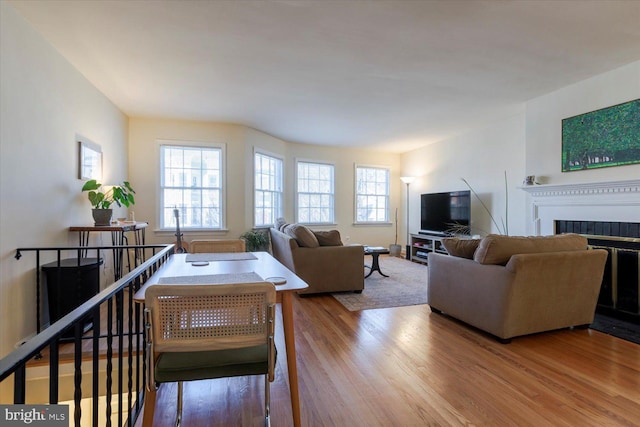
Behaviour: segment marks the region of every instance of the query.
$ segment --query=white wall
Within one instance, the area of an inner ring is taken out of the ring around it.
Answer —
[[[640,164],[561,173],[561,120],[567,118],[640,98],[640,60],[621,68],[596,76],[535,99],[526,103],[526,174],[541,176],[542,183],[555,184],[610,181],[637,178],[640,174]]]
[[[302,160],[321,161],[335,164],[335,216],[336,226],[326,227],[312,227],[318,229],[339,229],[344,243],[358,243],[376,246],[387,246],[394,243],[395,233],[393,219],[396,206],[402,213],[402,184],[400,180],[400,155],[390,153],[356,149],[350,149],[293,143],[287,145],[286,161],[287,177],[287,186],[290,190],[286,198],[285,217],[290,222],[295,221],[294,178],[295,163],[297,159]],[[389,168],[391,172],[390,177],[390,224],[373,226],[369,225],[354,225],[355,213],[355,164],[363,166],[379,166]],[[402,235],[401,225],[399,224],[399,239]]]
[[[253,172],[254,156],[256,149],[258,149],[265,153],[270,153],[286,160],[287,143],[284,141],[264,133],[251,128],[245,128],[244,136],[245,154],[244,162],[243,166],[245,175],[244,200],[244,206],[248,207],[244,210],[244,224],[247,231],[253,227],[254,216],[254,176]],[[289,188],[291,175],[290,171],[285,166],[284,175],[286,188]],[[285,197],[285,204],[289,201]]]
[[[631,64],[591,78],[530,101],[526,105],[526,175],[538,175],[542,184],[590,183],[634,179],[640,177],[640,164],[561,173],[561,120],[566,118],[640,98],[640,60]],[[531,211],[527,208],[527,232],[533,234],[534,230]],[[636,220],[640,222],[640,212]]]
[[[410,231],[415,232],[419,230],[419,197],[420,193],[456,190],[468,188],[459,178],[464,177],[480,195],[498,222],[505,216],[503,171],[507,171],[509,183],[509,235],[534,234],[529,195],[518,189],[525,175],[536,175],[542,184],[555,184],[610,181],[636,179],[640,174],[640,164],[565,173],[561,173],[561,123],[562,119],[640,98],[640,61],[617,69],[591,78],[527,102],[520,112],[476,131],[407,153],[402,156],[402,174],[420,177],[411,185]],[[474,232],[482,234],[487,231],[495,232],[496,228],[477,201],[471,206]]]
[[[402,170],[404,175],[419,177],[410,186],[410,233],[417,233],[420,229],[420,193],[465,190],[469,189],[462,179],[466,179],[489,209],[501,229],[503,220],[508,223],[508,231],[510,235],[522,235],[525,231],[525,193],[517,188],[523,183],[525,159],[524,155],[525,139],[524,130],[525,118],[523,108],[514,108],[512,115],[490,124],[481,129],[407,153],[402,156]],[[492,224],[491,218],[482,207],[479,201],[472,194],[472,233],[482,235],[498,232],[498,228]],[[505,170],[507,175],[507,190],[505,190]],[[505,211],[508,195],[508,213]]]
[[[27,252],[20,261],[13,259],[16,248],[77,245],[79,237],[68,232],[69,226],[92,224],[90,204],[81,193],[82,181],[77,178],[78,162],[78,148],[76,136],[81,135],[101,145],[104,157],[104,182],[113,183],[125,179],[128,167],[126,148],[127,118],[21,18],[13,8],[3,1],[0,5],[0,89],[2,93],[0,111],[0,320],[0,357],[9,353],[17,341],[35,332],[35,255]]]
[[[130,182],[137,192],[136,197],[135,214],[136,220],[149,222],[146,237],[146,243],[173,243],[175,239],[175,231],[160,231],[158,211],[159,201],[159,140],[189,141],[203,143],[225,144],[226,156],[226,176],[227,188],[225,199],[227,204],[226,221],[228,232],[189,232],[182,229],[185,240],[189,241],[195,238],[236,238],[245,231],[245,175],[244,170],[245,158],[244,137],[246,128],[238,125],[206,122],[140,118],[130,118],[129,129],[129,138]]]
[[[296,158],[334,163],[336,167],[336,225],[316,228],[338,228],[345,241],[348,236],[349,241],[374,245],[388,245],[393,242],[394,229],[391,224],[384,226],[354,226],[354,164],[386,166],[392,170],[391,207],[397,207],[400,201],[399,155],[386,153],[289,143],[254,129],[231,124],[160,119],[130,118],[129,130],[130,180],[137,192],[135,210],[136,219],[148,221],[150,225],[147,234],[147,243],[169,243],[175,240],[174,231],[160,231],[157,215],[159,163],[158,140],[171,140],[222,143],[226,145],[227,212],[226,230],[213,232],[181,230],[186,241],[201,238],[236,238],[253,227],[253,153],[257,148],[285,158],[285,219],[294,222],[294,168]]]

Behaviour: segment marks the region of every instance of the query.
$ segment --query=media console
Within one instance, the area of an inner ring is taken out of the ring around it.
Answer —
[[[449,236],[443,235],[435,235],[420,233],[419,234],[410,234],[410,260],[413,261],[426,264],[428,255],[429,253],[434,252],[444,254],[449,254],[442,245],[442,240]]]

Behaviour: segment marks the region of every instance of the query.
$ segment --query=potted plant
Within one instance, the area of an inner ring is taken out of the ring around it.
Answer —
[[[239,237],[246,241],[246,248],[247,252],[264,251],[268,251],[269,239],[268,230],[254,229],[244,233]]]
[[[112,212],[111,206],[114,202],[119,207],[123,206],[128,207],[136,203],[134,197],[135,192],[128,181],[123,181],[122,185],[114,186],[103,186],[94,179],[86,182],[82,188],[82,192],[88,191],[88,198],[93,208],[92,212],[96,227],[97,225],[109,225],[111,220]]]
[[[390,253],[390,256],[396,256],[396,257],[400,256],[402,247],[397,243],[398,235],[398,210],[396,207],[395,214],[395,243],[391,245],[390,245],[389,249]]]

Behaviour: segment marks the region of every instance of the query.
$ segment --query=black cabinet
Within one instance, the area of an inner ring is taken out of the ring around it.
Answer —
[[[94,296],[99,293],[100,275],[99,267],[102,263],[102,259],[94,258],[71,258],[46,264],[41,266],[46,282],[50,324],[52,324]],[[90,319],[88,319],[85,330],[91,327]]]

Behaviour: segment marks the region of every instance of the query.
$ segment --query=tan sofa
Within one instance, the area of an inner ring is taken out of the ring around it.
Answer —
[[[584,327],[592,323],[603,275],[607,252],[603,250],[587,250],[587,239],[574,233],[554,236],[536,237],[514,237],[490,235],[478,242],[443,241],[444,246],[456,255],[461,246],[466,246],[466,252],[472,254],[474,259],[431,253],[428,258],[428,302],[434,312],[442,312],[498,337],[503,342],[509,342],[512,337],[575,326]],[[476,251],[469,251],[469,245],[478,244]]]
[[[337,231],[329,232],[314,232],[315,241],[302,226],[293,225],[298,231],[292,231],[289,225],[289,234],[273,228],[270,229],[272,248],[274,257],[306,282],[310,286],[300,293],[306,294],[345,291],[352,291],[361,292],[364,288],[364,255],[362,246],[342,246]]]

